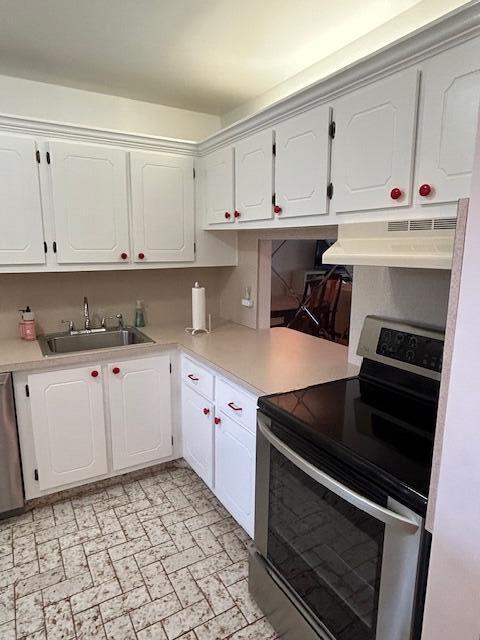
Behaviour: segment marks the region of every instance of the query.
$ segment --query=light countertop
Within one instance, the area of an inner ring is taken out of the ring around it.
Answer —
[[[96,362],[100,363],[137,355],[141,357],[168,349],[182,348],[186,353],[194,356],[249,387],[253,393],[268,394],[293,390],[316,384],[353,376],[358,373],[358,366],[347,362],[348,349],[344,346],[285,328],[254,330],[232,323],[226,323],[214,329],[212,334],[188,335],[180,325],[162,326],[150,325],[141,330],[155,343],[44,357],[37,342],[29,342],[16,338],[0,340],[0,371],[33,371],[61,366],[67,367]]]

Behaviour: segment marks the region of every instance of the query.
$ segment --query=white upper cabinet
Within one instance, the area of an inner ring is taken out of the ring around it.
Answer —
[[[232,222],[235,220],[234,215],[235,206],[234,199],[234,152],[232,147],[227,147],[211,154],[205,160],[205,198],[206,218],[207,224],[215,224]]]
[[[170,456],[172,452],[172,427],[170,355],[159,356],[110,364],[105,368],[108,379],[108,392],[111,424],[113,468],[119,470]]]
[[[87,367],[33,374],[28,377],[33,433],[38,469],[40,489],[44,490],[92,478],[107,472],[102,374],[99,364]]]
[[[419,134],[418,159],[415,189],[415,199],[418,204],[453,202],[460,198],[469,196],[475,145],[480,95],[480,40],[478,38],[431,59],[424,64],[422,79],[423,108]]]
[[[214,441],[214,405],[184,383],[182,389],[182,422],[183,456],[196,472],[211,489],[213,486],[213,463]]]
[[[5,265],[13,264],[24,265],[40,265],[45,263],[44,240],[38,169],[35,140],[26,137],[0,135],[0,264]]]
[[[411,204],[413,159],[415,138],[418,88],[418,73],[416,69],[408,69],[374,83],[342,97],[334,105],[333,118],[336,124],[336,132],[332,147],[332,171],[333,193],[332,208],[336,213],[400,207]]]
[[[135,151],[130,153],[131,161],[132,219],[133,225],[133,255],[136,262],[192,261],[194,257],[194,200],[193,157]]]
[[[272,200],[273,186],[273,130],[268,130],[242,140],[235,145],[235,206],[234,217],[241,221],[266,220],[272,218],[273,214]]]
[[[292,118],[276,126],[275,198],[276,212],[281,218],[297,216],[321,215],[328,213],[327,189],[329,172],[330,150],[329,124],[330,120],[330,107],[322,106]]]
[[[123,150],[101,145],[88,145],[65,142],[49,141],[54,219],[57,247],[57,263],[119,263],[129,261],[128,211],[126,185],[126,154]]]

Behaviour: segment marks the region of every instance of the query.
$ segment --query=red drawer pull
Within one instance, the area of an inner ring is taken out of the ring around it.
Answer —
[[[99,376],[99,372],[97,370],[93,370],[92,372],[91,370],[91,377],[96,378]]]
[[[126,260],[128,258],[128,254],[126,252],[122,252],[120,257],[121,257],[122,260]]]
[[[399,188],[393,188],[390,193],[390,195],[391,199],[396,200],[400,199],[402,196],[403,195],[401,189]]]
[[[120,373],[120,368],[118,367],[114,367],[112,370],[113,374],[117,375],[118,374]]]
[[[280,214],[282,211],[282,207],[281,207],[277,205],[275,205],[273,209],[275,214]]]
[[[203,408],[203,412],[205,416],[206,414],[206,416],[210,414],[210,409],[208,408]]]
[[[142,252],[141,251],[138,255],[138,257],[141,261],[142,260],[145,258],[145,254]]]
[[[188,374],[188,378],[193,381],[199,381],[199,378],[194,376],[193,374]]]
[[[221,422],[221,418],[217,417],[214,418],[215,425],[219,425]]]
[[[423,197],[426,197],[431,194],[432,190],[432,189],[431,185],[427,184],[422,184],[419,188],[419,195]]]
[[[232,402],[228,403],[228,405],[231,409],[238,412],[238,411],[242,411],[242,408],[240,407],[234,406],[236,405]]]

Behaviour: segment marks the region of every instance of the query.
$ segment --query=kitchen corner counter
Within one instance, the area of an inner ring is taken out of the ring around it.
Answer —
[[[42,355],[38,342],[29,342],[16,338],[0,340],[0,371],[25,371],[42,370],[62,366],[66,368],[92,362],[126,358],[136,355],[144,357],[163,350],[179,348],[229,376],[248,386],[252,392],[259,394],[280,393],[316,384],[353,376],[358,373],[358,366],[347,362],[348,351],[346,347],[285,328],[255,330],[232,323],[225,323],[214,329],[213,333],[191,336],[178,326],[147,326],[142,330],[155,342],[151,344],[136,345],[46,357]]]

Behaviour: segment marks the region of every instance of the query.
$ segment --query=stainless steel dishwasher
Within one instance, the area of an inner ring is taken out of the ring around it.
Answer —
[[[12,374],[3,372],[0,376],[0,518],[7,516],[10,513],[24,506],[24,495],[18,439],[17,426],[12,380]]]

